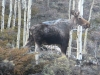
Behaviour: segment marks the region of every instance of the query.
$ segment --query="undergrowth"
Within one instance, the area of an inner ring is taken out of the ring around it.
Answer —
[[[37,66],[35,63],[35,53],[29,53],[28,49],[23,49],[25,48],[19,49],[15,48],[17,49],[5,49],[0,47],[0,74],[5,75],[25,75],[38,73],[42,71],[44,66],[47,64],[49,64],[49,62],[47,62],[39,63]]]

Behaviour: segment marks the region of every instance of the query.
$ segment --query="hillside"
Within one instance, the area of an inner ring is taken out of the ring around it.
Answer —
[[[77,61],[72,60],[74,59],[69,59],[67,58],[56,49],[52,49],[42,46],[41,49],[42,49],[41,51],[43,54],[38,58],[40,58],[39,63],[37,66],[35,63],[35,56],[33,55],[37,54],[34,52],[34,46],[33,46],[29,49],[24,48],[18,49],[13,49],[16,43],[17,27],[14,29],[16,30],[10,29],[5,29],[4,32],[0,33],[0,75],[100,75],[100,0],[95,0],[95,2],[92,11],[92,16],[90,22],[91,25],[88,32],[87,47],[86,49],[87,53],[86,55],[83,55],[83,58],[82,62],[81,67],[77,65]],[[50,21],[60,19],[68,19],[68,5],[69,0],[38,0],[33,0],[32,5],[32,13],[31,26],[46,21]],[[90,8],[91,6],[92,0],[85,0],[84,5],[84,13],[83,17],[87,20],[88,20]],[[8,17],[9,11],[9,1],[11,0],[6,0],[6,10],[5,15],[6,13],[5,20],[5,27],[7,24]],[[76,47],[76,41],[75,39],[76,33],[74,33],[73,36],[74,39],[72,45],[74,47]],[[72,49],[72,56],[75,57],[76,55],[76,50],[74,49]],[[22,47],[22,31],[21,32],[21,39],[20,43]],[[1,14],[1,1],[3,0],[0,0],[0,16]],[[22,22],[23,20],[23,8],[22,10]],[[24,30],[23,29],[23,22],[22,24],[21,30]],[[84,63],[85,60],[88,63]],[[77,3],[76,5],[76,10],[77,8]],[[16,22],[16,26],[17,26],[17,20]],[[50,2],[48,3],[47,1],[48,1]],[[84,34],[83,35],[84,37]]]

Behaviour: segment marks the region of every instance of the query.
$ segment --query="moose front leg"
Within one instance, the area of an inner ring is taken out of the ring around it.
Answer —
[[[35,58],[36,64],[38,64],[39,58],[39,57],[40,45],[36,43],[35,44]]]

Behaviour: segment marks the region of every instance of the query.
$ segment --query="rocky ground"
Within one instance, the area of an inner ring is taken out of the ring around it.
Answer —
[[[83,59],[81,64],[80,65],[76,63],[78,62],[70,58],[69,60],[65,55],[64,55],[60,53],[60,52],[56,50],[52,50],[48,49],[49,50],[44,49],[44,51],[40,51],[44,53],[40,56],[39,63],[47,62],[50,64],[46,64],[43,68],[41,72],[33,74],[29,74],[32,75],[100,75],[99,68],[100,70],[100,56],[99,56],[95,58],[95,56],[94,56],[90,53],[89,53],[85,55],[83,55]],[[77,51],[72,51],[72,53],[75,57],[76,52]]]

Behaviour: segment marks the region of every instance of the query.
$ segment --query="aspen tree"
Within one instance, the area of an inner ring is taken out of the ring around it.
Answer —
[[[21,22],[21,4],[20,0],[18,0],[18,29],[17,38],[17,42],[16,47],[19,48],[20,46],[20,34]]]
[[[31,23],[31,10],[32,0],[28,0],[28,4],[27,17],[27,28],[26,39],[26,43],[29,36],[29,30]]]
[[[75,0],[73,0],[73,4],[72,9],[75,10]]]
[[[12,0],[10,0],[10,11],[8,20],[8,24],[7,27],[10,28],[11,21],[12,13]]]
[[[75,0],[73,0],[72,9],[73,10],[75,10]],[[74,16],[70,14],[71,18]]]
[[[3,31],[4,27],[4,19],[5,7],[5,0],[2,0],[2,11],[1,22],[1,31]]]
[[[85,32],[84,42],[83,53],[86,54],[86,47],[87,41],[86,43],[87,39],[88,27]],[[90,10],[89,17],[88,21],[90,21],[92,12],[92,9],[94,4],[94,0],[92,2],[92,4]]]
[[[92,12],[92,9],[94,4],[94,0],[92,2],[92,4],[90,10],[89,17],[88,21],[90,21]]]
[[[81,16],[83,16],[83,6],[84,0],[79,0],[78,3],[78,9],[80,13]]]
[[[15,0],[14,6],[14,10],[13,21],[13,29],[15,26],[16,18],[17,6],[17,0]]]
[[[77,31],[77,58],[78,60],[82,60],[82,26],[79,25]],[[79,11],[81,16],[83,16],[83,6],[84,0],[79,0],[78,5],[78,9]]]
[[[82,60],[82,26],[79,25],[77,31],[77,58],[78,60]]]
[[[71,0],[69,0],[69,14],[68,15],[70,20],[71,16],[70,14],[71,8]]]
[[[26,4],[26,0],[24,0],[24,22],[23,35],[23,48],[25,46],[26,40],[26,19],[27,9]]]

